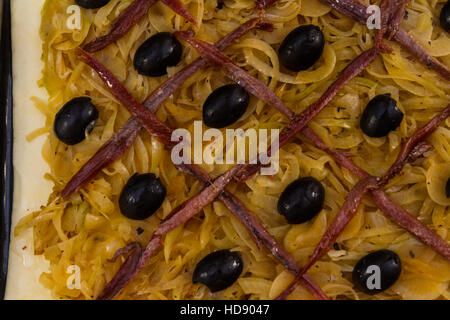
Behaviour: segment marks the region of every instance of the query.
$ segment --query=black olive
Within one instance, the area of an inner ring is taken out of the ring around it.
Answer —
[[[325,43],[324,36],[320,28],[314,25],[305,25],[297,28],[290,32],[281,45],[279,49],[279,58],[282,65],[288,69],[296,72],[307,69],[314,65],[320,58],[323,52]]]
[[[182,55],[182,45],[173,34],[166,32],[162,32],[154,35],[145,41],[138,49],[134,57],[134,66],[139,74],[152,77],[159,77],[167,74],[167,67],[171,66],[175,66],[180,62]]]
[[[312,177],[307,177],[298,179],[288,185],[281,195],[278,202],[278,212],[285,217],[289,224],[298,224],[303,223],[311,219],[315,216],[322,210],[325,196],[325,190],[321,183]]]
[[[360,122],[360,127],[365,134],[370,137],[383,137],[398,127],[402,121],[404,115],[402,111],[398,109],[396,101],[391,98],[390,94],[383,94],[375,97],[368,103],[362,115]]]
[[[450,178],[449,178],[446,183],[446,190],[445,188],[446,192],[446,197],[449,198],[450,196]]]
[[[211,292],[215,292],[223,290],[232,285],[239,277],[243,269],[243,262],[241,256],[238,252],[232,252],[228,250],[219,250],[208,255],[199,262],[196,267],[193,274],[193,283],[201,283],[207,286]]]
[[[450,32],[450,1],[447,1],[447,2],[443,7],[441,10],[440,17],[440,24],[442,28],[448,32]]]
[[[54,127],[54,131],[59,140],[69,145],[74,145],[79,143],[86,138],[86,133],[90,133],[99,117],[99,113],[95,106],[91,103],[91,99],[88,97],[78,97],[67,102],[55,116]]]
[[[358,289],[367,294],[372,295],[379,293],[387,289],[393,285],[399,277],[401,272],[401,261],[397,254],[389,250],[379,250],[365,256],[359,260],[354,269],[352,275],[352,280],[354,284]]]
[[[166,189],[160,180],[153,174],[149,173],[140,175],[136,174],[132,176],[124,187],[119,198],[119,206],[122,214],[129,219],[139,220],[143,220],[151,216],[159,209],[163,202],[166,195]]]
[[[203,106],[203,121],[208,127],[217,128],[224,128],[236,122],[245,112],[249,104],[250,96],[242,87],[236,84],[229,84],[221,87],[212,92],[206,100]]]
[[[84,8],[89,9],[96,9],[104,6],[110,2],[110,0],[75,0],[76,4]]]

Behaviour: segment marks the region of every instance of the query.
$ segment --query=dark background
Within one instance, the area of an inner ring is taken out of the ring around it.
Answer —
[[[11,29],[10,0],[0,0],[0,8],[1,12],[0,19],[1,31],[0,54],[0,164],[1,168],[0,191],[0,257],[0,298],[3,298],[5,289],[8,263],[9,239],[10,233],[13,186],[12,150],[13,134],[12,111],[12,61],[11,38]]]

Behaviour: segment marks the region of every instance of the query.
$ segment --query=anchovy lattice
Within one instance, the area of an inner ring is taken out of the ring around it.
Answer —
[[[143,127],[169,147],[174,145],[170,139],[171,129],[157,119],[153,114],[170,95],[190,76],[209,63],[219,65],[229,77],[241,84],[251,93],[276,108],[292,121],[282,132],[280,142],[281,147],[301,132],[320,149],[328,153],[339,163],[362,179],[350,192],[344,205],[317,247],[314,255],[306,266],[302,268],[265,229],[249,210],[234,196],[224,189],[232,179],[245,180],[258,171],[259,165],[243,165],[237,166],[214,180],[199,168],[191,165],[180,165],[178,169],[194,176],[204,184],[204,190],[177,208],[160,224],[144,251],[139,244],[133,243],[118,251],[116,256],[128,254],[126,260],[113,279],[106,286],[99,299],[113,299],[146,264],[153,253],[162,246],[162,238],[169,231],[184,223],[209,203],[218,198],[245,226],[260,248],[264,244],[280,262],[296,276],[296,280],[279,297],[284,298],[293,290],[299,280],[318,300],[328,298],[305,272],[326,252],[356,211],[360,201],[366,193],[370,193],[378,207],[392,220],[413,234],[448,260],[450,260],[450,247],[445,241],[402,208],[391,201],[380,188],[391,178],[400,172],[405,163],[414,161],[430,147],[422,141],[449,116],[450,110],[449,106],[409,139],[402,149],[397,160],[388,172],[381,178],[372,177],[354,164],[345,153],[330,149],[307,125],[334,97],[345,84],[361,72],[379,55],[391,49],[381,41],[381,37],[395,40],[408,50],[421,62],[433,69],[446,79],[450,80],[450,69],[430,55],[405,31],[399,27],[407,1],[395,0],[395,7],[388,1],[383,1],[383,27],[373,48],[363,53],[351,62],[319,100],[298,116],[287,108],[267,87],[238,67],[220,52],[254,28],[270,30],[272,26],[264,21],[264,9],[274,4],[278,0],[256,0],[256,8],[261,10],[260,18],[250,20],[213,46],[194,39],[187,33],[177,33],[180,37],[189,42],[199,51],[202,57],[186,67],[155,90],[142,105],[136,101],[107,69],[88,53],[100,50],[122,37],[146,12],[157,0],[135,0],[113,23],[109,34],[95,40],[79,50],[81,59],[97,71],[107,87],[122,104],[129,109],[133,116],[82,168],[65,187],[61,195],[66,198],[84,186],[104,168],[120,157],[130,147]],[[319,0],[364,25],[367,20],[367,5],[357,0]],[[195,25],[195,20],[178,0],[165,0],[166,4]]]

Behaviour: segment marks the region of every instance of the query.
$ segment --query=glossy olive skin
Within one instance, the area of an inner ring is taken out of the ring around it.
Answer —
[[[391,98],[389,94],[383,94],[375,97],[368,103],[362,115],[360,122],[360,127],[365,134],[370,137],[383,137],[387,135],[398,127],[402,121],[404,116],[403,112],[397,107],[397,102]]]
[[[95,9],[100,8],[104,6],[110,2],[110,0],[75,0],[76,4],[84,8],[89,9]]]
[[[446,2],[446,3],[441,10],[440,17],[440,24],[443,29],[448,32],[450,32],[450,0]]]
[[[86,137],[86,133],[90,133],[99,117],[99,113],[95,106],[91,103],[91,99],[88,97],[78,97],[71,100],[64,105],[56,115],[53,128],[58,139],[68,145],[74,145],[83,141]]]
[[[211,292],[215,292],[223,290],[230,286],[238,279],[242,272],[243,268],[243,261],[241,255],[237,252],[232,252],[228,250],[219,250],[208,255],[199,262],[196,267],[193,274],[193,283],[201,283],[207,286]]]
[[[119,205],[121,213],[127,218],[135,220],[143,220],[148,218],[154,214],[161,206],[166,196],[166,189],[160,180],[154,174],[148,173],[146,174],[136,174],[132,176],[124,187],[119,198]]]
[[[203,120],[206,126],[213,128],[223,128],[233,124],[240,119],[247,109],[250,99],[249,94],[240,86],[236,84],[230,84],[221,87],[212,92],[206,100],[203,106]]]
[[[308,69],[318,61],[324,51],[325,41],[324,36],[320,28],[314,25],[305,25],[297,28],[290,32],[281,45],[279,49],[279,56],[280,62],[285,68],[296,72]]]
[[[446,197],[449,198],[450,196],[450,178],[449,178],[446,183],[446,187],[445,189],[446,193]]]
[[[323,186],[319,181],[312,177],[307,177],[298,179],[288,185],[281,195],[278,202],[278,212],[285,217],[289,224],[300,224],[310,220],[318,214],[322,210],[325,197],[325,190]]]
[[[139,74],[151,77],[159,77],[167,74],[167,67],[175,66],[180,62],[182,55],[182,45],[172,33],[162,32],[154,35],[145,41],[138,49],[134,57],[134,66]]]
[[[379,293],[386,290],[394,284],[400,276],[402,268],[400,257],[395,252],[388,250],[380,250],[369,254],[360,259],[354,268],[352,275],[352,281],[359,290],[367,294],[372,295]],[[378,266],[380,271],[380,288],[369,288],[368,283],[372,285],[375,283],[372,278],[376,276],[375,271],[370,269],[371,266]]]

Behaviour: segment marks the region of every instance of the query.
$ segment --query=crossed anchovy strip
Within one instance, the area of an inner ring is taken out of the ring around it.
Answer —
[[[92,53],[103,49],[114,42],[118,40],[126,34],[148,11],[158,0],[135,0],[124,10],[112,24],[109,32],[107,35],[100,37],[85,45],[84,49],[88,52]],[[160,0],[181,16],[195,25],[197,24],[197,22],[180,0]]]
[[[449,245],[441,238],[398,205],[394,204],[379,188],[393,176],[399,173],[404,163],[417,159],[429,147],[421,141],[439,125],[440,121],[448,116],[448,108],[426,126],[423,134],[418,137],[412,148],[406,148],[402,159],[398,160],[394,169],[381,178],[371,177],[347,158],[347,154],[329,148],[310,128],[306,127],[307,123],[324,107],[347,82],[367,67],[380,53],[389,51],[388,47],[377,40],[374,47],[356,58],[343,72],[317,103],[298,116],[284,106],[281,101],[258,83],[255,79],[238,68],[218,50],[224,49],[236,39],[255,27],[270,29],[270,25],[259,19],[254,19],[243,25],[216,44],[217,48],[193,39],[187,33],[177,33],[199,50],[203,59],[199,58],[154,91],[144,104],[150,111],[148,115],[145,110],[101,64],[83,50],[79,50],[81,58],[98,72],[100,76],[112,93],[128,108],[135,118],[131,118],[72,179],[61,194],[66,198],[78,190],[94,177],[103,168],[118,158],[132,143],[143,126],[169,147],[174,143],[166,137],[171,130],[151,114],[179,87],[183,81],[209,62],[223,67],[226,74],[260,99],[271,104],[286,115],[292,121],[281,133],[281,146],[301,131],[307,137],[319,148],[333,156],[337,162],[363,179],[350,193],[341,212],[356,210],[352,205],[346,204],[359,199],[366,193],[370,191],[377,204],[390,218],[409,231],[449,260]],[[274,239],[244,205],[224,189],[234,176],[239,175],[244,179],[252,175],[248,170],[252,165],[239,165],[213,181],[198,166],[182,165],[177,168],[193,175],[207,186],[202,192],[179,207],[162,223],[143,252],[139,244],[131,244],[115,255],[130,254],[114,278],[105,288],[99,299],[112,299],[143,268],[154,251],[161,246],[162,236],[186,221],[217,197],[224,202],[227,207],[247,228],[260,248],[262,242],[287,269],[297,275],[295,284],[299,279],[317,298],[326,299],[326,295],[312,281],[305,273],[308,268],[300,268],[296,262]],[[450,74],[447,67],[429,55],[401,28],[392,36],[416,55],[421,55],[420,61],[424,62],[444,76]],[[340,0],[321,0],[342,13],[346,14],[360,22],[366,14],[366,5],[358,1]],[[382,33],[392,32],[399,23],[392,14],[388,14],[389,20],[383,23],[387,30]],[[257,8],[262,9],[277,1],[257,1]],[[397,36],[403,32],[410,39],[405,42],[406,37]],[[288,290],[282,294],[287,295]]]

